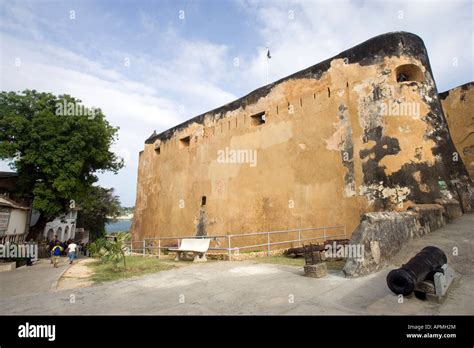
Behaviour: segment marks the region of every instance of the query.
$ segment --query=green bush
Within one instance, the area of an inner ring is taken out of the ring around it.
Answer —
[[[125,252],[126,248],[125,242],[128,237],[128,233],[115,233],[116,241],[111,241],[104,238],[100,238],[96,240],[89,245],[89,251],[91,256],[95,258],[99,258],[102,263],[113,263],[116,268],[122,260],[125,268],[126,268]]]

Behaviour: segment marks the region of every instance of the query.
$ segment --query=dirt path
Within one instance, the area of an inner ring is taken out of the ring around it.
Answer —
[[[93,284],[91,277],[93,273],[90,267],[87,266],[87,264],[96,261],[91,258],[89,259],[83,259],[70,266],[67,270],[62,276],[59,280],[56,290],[61,290],[81,288],[87,287]]]
[[[88,287],[94,284],[92,280],[92,276],[94,272],[92,268],[87,265],[94,262],[98,259],[88,258],[86,259],[81,259],[76,262],[67,269],[62,275],[58,281],[56,286],[54,290],[60,291],[58,290],[76,289]],[[163,263],[172,265],[174,267],[179,268],[187,266],[192,265],[192,263],[180,262],[176,262],[171,259],[169,260],[164,260]]]

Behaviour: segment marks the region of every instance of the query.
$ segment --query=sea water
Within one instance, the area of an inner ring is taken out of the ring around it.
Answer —
[[[107,233],[120,232],[118,231],[128,232],[130,231],[131,223],[132,225],[132,220],[130,219],[128,220],[117,220],[106,224],[105,229]]]

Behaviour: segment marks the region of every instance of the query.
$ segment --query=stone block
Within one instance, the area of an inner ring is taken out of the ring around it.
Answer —
[[[323,277],[327,275],[327,268],[326,263],[317,263],[319,264],[309,265],[305,265],[304,267],[304,271],[306,276],[315,278],[319,278]]]
[[[16,269],[16,262],[4,262],[0,263],[0,272],[8,271],[12,271],[12,270]]]

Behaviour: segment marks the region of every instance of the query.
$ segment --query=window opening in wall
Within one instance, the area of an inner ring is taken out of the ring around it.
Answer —
[[[201,206],[205,206],[206,204],[207,199],[206,196],[202,196],[201,199]]]
[[[257,126],[265,124],[266,120],[265,112],[260,112],[260,113],[252,115],[251,117],[251,121],[253,126]]]
[[[157,145],[159,146],[155,146],[155,152],[158,156],[161,152],[161,149],[160,151],[161,146]]]
[[[421,82],[424,80],[424,76],[422,71],[421,70],[417,65],[411,64],[406,64],[399,66],[395,69],[396,79],[398,83],[403,82],[414,81]]]
[[[327,90],[328,90],[328,96],[330,99],[330,92],[331,94],[329,86]]]
[[[180,143],[182,147],[189,147],[190,145],[190,136],[186,136],[186,137],[180,139]]]

